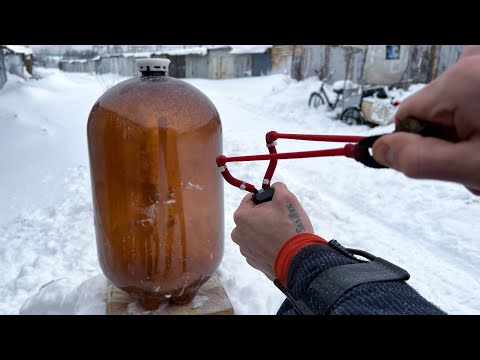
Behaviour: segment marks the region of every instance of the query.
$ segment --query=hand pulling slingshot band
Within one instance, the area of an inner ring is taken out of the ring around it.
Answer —
[[[315,157],[334,156],[344,156],[352,158],[368,167],[375,168],[384,168],[386,167],[374,160],[370,151],[376,141],[382,136],[387,134],[366,137],[358,136],[324,135],[294,134],[279,133],[271,131],[266,134],[266,145],[270,154],[228,157],[221,155],[216,158],[217,165],[222,175],[227,182],[234,186],[252,193],[253,201],[258,204],[272,200],[274,194],[274,190],[270,185],[278,160],[283,159],[295,159]],[[231,162],[258,161],[256,160],[268,160],[270,161],[262,183],[262,189],[258,190],[252,184],[233,177],[227,168],[226,163]],[[331,149],[283,153],[277,153],[275,145],[277,139],[305,140],[310,141],[333,142],[348,142],[344,147]],[[424,136],[431,136],[445,139],[449,137],[444,134],[444,129],[432,123],[425,122],[411,117],[407,117],[398,123],[394,132],[409,132],[418,134]]]

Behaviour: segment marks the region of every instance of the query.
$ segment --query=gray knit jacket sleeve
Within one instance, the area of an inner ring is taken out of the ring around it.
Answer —
[[[445,315],[443,311],[428,301],[404,281],[381,281],[361,284],[349,290],[339,298],[327,315],[385,315],[389,314],[400,315],[406,314]],[[331,267],[355,263],[356,262],[325,244],[313,244],[302,248],[294,257],[289,266],[287,278],[287,287],[294,298],[298,299],[316,277],[323,271]],[[278,311],[277,315],[292,315],[297,314],[287,298]],[[317,309],[311,309],[316,313]]]

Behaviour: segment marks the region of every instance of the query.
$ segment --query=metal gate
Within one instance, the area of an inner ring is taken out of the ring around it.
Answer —
[[[362,75],[366,52],[363,49],[350,46],[329,45],[326,49],[326,56],[325,67],[322,71],[323,77],[335,68],[335,71],[330,81],[332,83],[339,80],[350,80],[356,83],[360,83],[362,80]]]
[[[258,54],[252,54],[252,76],[256,76],[267,75],[271,70],[271,54],[269,53],[262,53]]]
[[[176,78],[185,78],[186,72],[186,64],[185,55],[180,55],[176,56],[168,56],[171,62],[169,68],[169,75]]]
[[[208,78],[208,57],[200,55],[187,55],[186,58],[186,77],[191,78]]]

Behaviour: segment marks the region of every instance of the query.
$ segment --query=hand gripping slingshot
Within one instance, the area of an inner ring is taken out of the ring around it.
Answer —
[[[279,133],[275,131],[271,131],[266,134],[266,145],[270,154],[227,157],[223,155],[217,156],[216,161],[217,165],[222,175],[227,182],[234,186],[252,193],[253,201],[257,204],[269,201],[273,198],[274,190],[270,185],[278,160],[283,159],[295,159],[315,157],[336,156],[344,156],[354,159],[368,167],[375,168],[386,168],[383,165],[375,161],[371,154],[370,150],[376,141],[382,136],[387,134],[366,137],[358,136],[326,135],[294,134]],[[226,165],[229,162],[257,161],[260,160],[270,160],[269,164],[262,182],[262,188],[258,191],[254,185],[242,180],[235,178],[229,171]],[[342,147],[332,149],[282,153],[277,153],[276,148],[278,138],[279,139],[304,140],[308,141],[337,142],[348,143]],[[407,117],[398,123],[394,132],[403,131],[416,133],[423,136],[432,136],[442,138],[447,138],[442,135],[443,130],[434,124],[422,121],[411,117]]]

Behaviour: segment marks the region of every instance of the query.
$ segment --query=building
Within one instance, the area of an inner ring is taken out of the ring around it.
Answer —
[[[170,59],[169,75],[178,78],[199,78],[222,79],[250,76],[257,76],[269,74],[271,70],[271,55],[270,51],[271,45],[256,45],[252,46],[242,45],[215,45],[217,46],[194,47],[161,51],[162,52],[129,53],[101,56],[88,60],[81,59],[60,61],[59,66],[61,70],[72,72],[87,72],[101,74],[110,72],[126,76],[140,76],[135,63],[136,58],[155,57],[166,58]]]
[[[429,82],[443,72],[449,66],[456,62],[464,47],[463,45],[214,45],[140,53],[126,53],[119,55],[107,55],[88,60],[78,60],[62,61],[58,66],[65,71],[91,72],[101,74],[110,72],[128,76],[139,76],[134,59],[141,57],[161,57],[171,59],[170,76],[180,78],[197,78],[224,79],[272,74],[284,74],[300,80],[317,75],[317,70],[321,79],[325,78],[333,71],[330,83],[347,79],[357,83],[394,86],[405,86],[414,82]]]
[[[4,62],[5,70],[10,73],[17,75],[23,78],[28,78],[33,76],[33,54],[31,49],[27,47],[19,45],[2,45],[3,49],[4,57]]]
[[[298,80],[313,76],[318,76],[316,71],[319,71],[321,78],[325,78],[333,71],[330,82],[348,79],[354,82],[361,82],[365,58],[367,51],[367,45],[296,45],[295,50],[293,64],[293,72],[292,76]]]
[[[5,59],[4,54],[4,47],[0,45],[0,89],[3,87],[6,82],[7,78],[6,77],[6,67],[4,59]]]
[[[334,74],[329,82],[346,79],[359,83],[395,86],[405,86],[414,82],[428,83],[457,61],[465,45],[277,45],[272,48],[272,71],[289,74],[295,79],[300,80],[313,76],[318,76],[315,70],[320,72],[320,77],[325,78],[334,69]]]
[[[271,49],[272,45],[220,45],[216,46],[208,46],[207,61],[209,79],[225,79],[243,77],[267,75],[271,73]],[[206,64],[203,60],[202,64]]]

